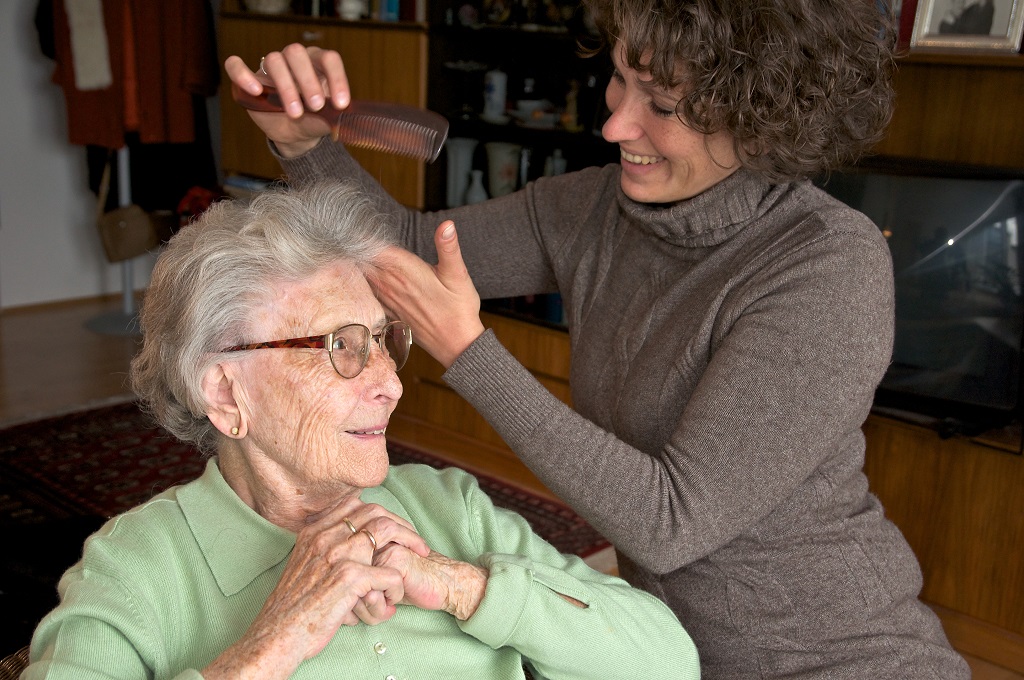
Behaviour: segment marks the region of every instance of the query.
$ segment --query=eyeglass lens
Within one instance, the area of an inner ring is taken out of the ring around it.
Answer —
[[[378,344],[386,358],[390,359],[394,370],[400,370],[408,358],[411,342],[411,330],[407,324],[400,322],[392,322],[383,327],[378,336],[373,336],[367,327],[357,324],[348,325],[335,332],[331,357],[332,363],[340,375],[347,378],[353,378],[362,371],[369,358],[371,337]]]

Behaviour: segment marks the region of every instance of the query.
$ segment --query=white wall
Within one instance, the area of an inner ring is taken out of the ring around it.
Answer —
[[[67,142],[63,93],[50,79],[54,63],[40,52],[33,17],[38,0],[0,0],[0,309],[51,301],[121,293],[122,267],[106,263],[95,225],[95,197],[88,189],[85,149]],[[132,261],[135,289],[146,286],[155,257],[146,255]]]

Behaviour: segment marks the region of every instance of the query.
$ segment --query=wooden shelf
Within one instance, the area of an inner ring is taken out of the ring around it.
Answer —
[[[899,58],[897,63],[922,64],[927,64],[958,67],[971,67],[980,66],[998,68],[1024,69],[1024,55],[1017,53],[957,52],[933,50],[915,50]]]
[[[1024,58],[1020,55],[927,53],[915,52],[899,60],[895,77],[896,109],[886,137],[875,149],[878,154],[946,163],[1012,168],[1024,168],[1024,86]]]

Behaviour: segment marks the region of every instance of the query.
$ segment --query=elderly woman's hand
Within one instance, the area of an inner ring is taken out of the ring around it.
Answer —
[[[368,277],[382,303],[396,316],[412,326],[415,341],[446,368],[475,340],[485,331],[480,318],[480,299],[462,258],[454,222],[449,220],[442,223],[435,232],[435,242],[438,254],[438,263],[434,268],[415,255],[399,248],[389,248],[374,261],[379,268]]]
[[[287,157],[298,156],[315,146],[321,138],[330,132],[328,124],[318,116],[305,114],[307,110],[318,111],[329,102],[337,109],[347,108],[351,98],[348,80],[340,55],[335,51],[294,43],[281,50],[267,53],[255,71],[251,70],[239,56],[231,55],[225,61],[225,70],[231,81],[244,91],[254,95],[262,94],[264,85],[273,85],[278,91],[286,113],[249,112],[251,118],[277,146],[278,152]]]
[[[406,598],[403,575],[391,565],[373,565],[374,552],[398,548],[418,558],[429,556],[430,548],[407,521],[377,505],[363,503],[356,497],[313,517],[298,534],[295,546],[278,583],[242,639],[230,647],[202,672],[206,680],[223,677],[288,678],[303,660],[313,657],[323,649],[342,625],[356,625],[361,621],[372,624],[387,620],[395,613],[395,605]]]
[[[461,620],[467,620],[477,609],[486,589],[488,573],[485,569],[465,562],[456,561],[432,550],[425,558],[398,544],[391,544],[375,554],[374,565],[389,567],[398,571],[402,576],[404,597],[398,604],[406,604],[429,610],[443,610]]]

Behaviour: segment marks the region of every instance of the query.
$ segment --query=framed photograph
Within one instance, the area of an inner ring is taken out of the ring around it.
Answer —
[[[906,50],[910,45],[913,33],[914,23],[917,8],[918,0],[897,0],[894,6],[895,12],[895,16],[898,28],[898,46],[901,51]]]
[[[913,32],[910,46],[912,50],[941,50],[1015,52],[1019,51],[1024,30],[1024,0],[918,0]]]

